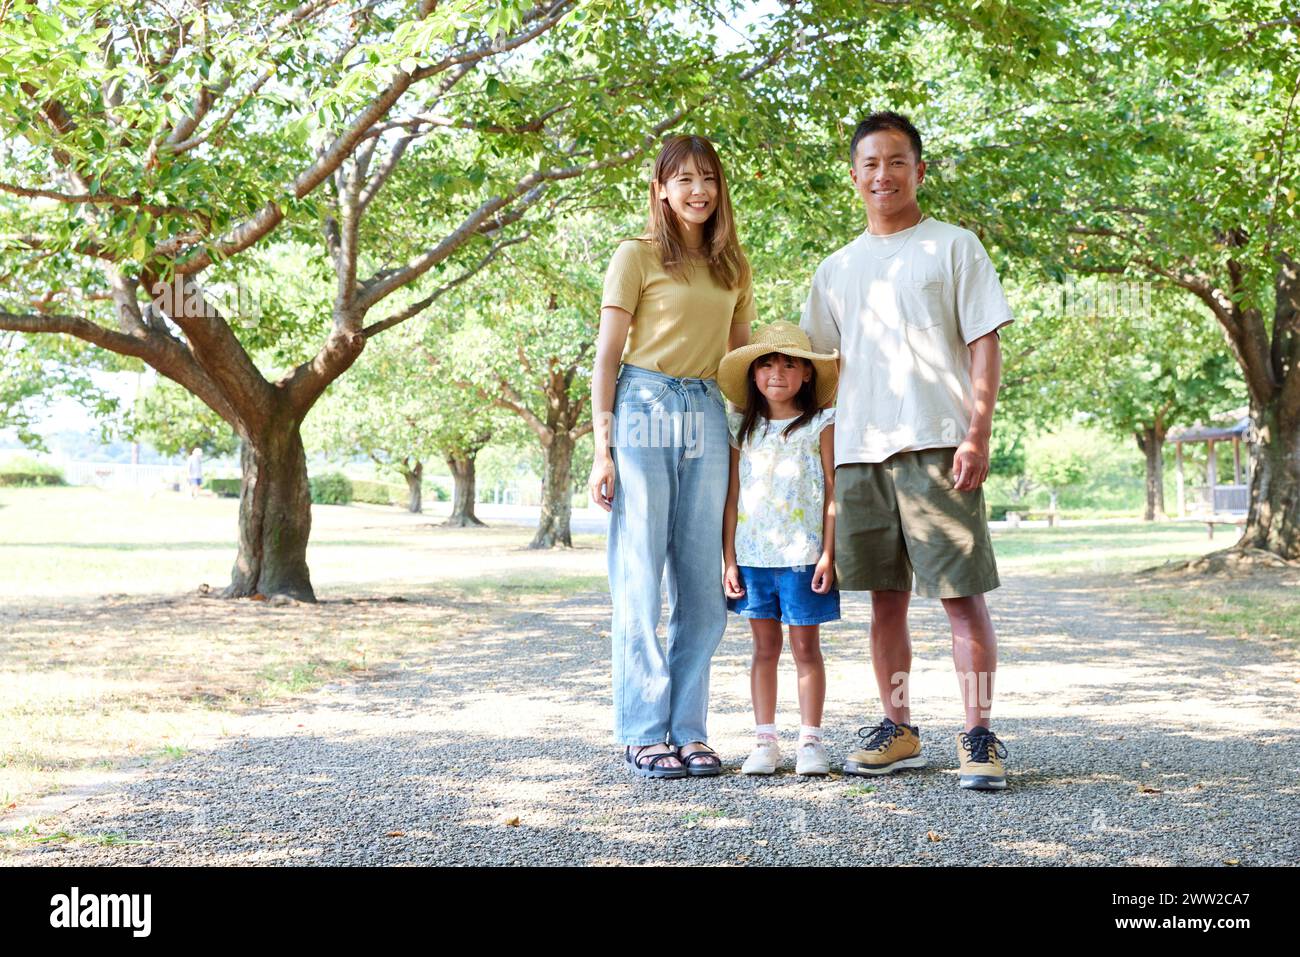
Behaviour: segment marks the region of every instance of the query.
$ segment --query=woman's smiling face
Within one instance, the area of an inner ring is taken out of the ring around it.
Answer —
[[[683,165],[664,182],[658,183],[660,198],[667,203],[687,231],[703,226],[714,213],[718,205],[719,189],[718,177],[713,170],[701,170],[692,157],[687,157]]]

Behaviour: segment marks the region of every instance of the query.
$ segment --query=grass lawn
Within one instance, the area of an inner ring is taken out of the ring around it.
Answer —
[[[1300,642],[1300,569],[1257,569],[1248,574],[1206,576],[1201,574],[1182,575],[1165,571],[1147,572],[1168,562],[1177,562],[1230,546],[1236,537],[1236,530],[1219,529],[1211,541],[1203,524],[1187,523],[1140,524],[1079,526],[1059,529],[1022,529],[997,533],[993,536],[1000,569],[1005,573],[1097,578],[1102,579],[1108,598],[1128,607],[1157,613],[1190,629],[1204,630],[1216,636],[1249,637],[1270,641]]]
[[[1230,546],[1235,536],[1220,529],[1210,541],[1204,526],[1187,523],[1133,523],[1007,530],[994,532],[993,538],[999,569],[1010,573],[1057,576],[1106,575],[1132,573],[1167,561],[1187,559]]]
[[[237,503],[227,499],[75,488],[0,489],[0,818],[44,794],[102,782],[115,769],[179,756],[218,736],[231,713],[303,692],[340,678],[367,680],[375,666],[433,650],[444,634],[464,637],[491,631],[499,603],[542,603],[558,594],[606,589],[603,536],[577,536],[569,553],[527,550],[532,530],[507,526],[468,530],[442,528],[428,518],[380,506],[315,506],[309,559],[319,606],[200,598],[199,585],[224,586],[234,555]],[[1231,543],[1223,531],[1211,542],[1200,525],[1100,525],[995,532],[1000,567],[1008,578],[1033,575],[1102,581],[1108,598],[1164,614],[1193,628],[1294,640],[1300,636],[1300,570],[1253,577],[1243,586],[1135,573],[1168,560],[1193,557]]]
[[[0,818],[40,795],[96,783],[114,768],[177,756],[221,731],[225,715],[346,677],[364,680],[374,666],[427,649],[447,633],[465,634],[489,625],[494,602],[525,603],[540,595],[605,587],[603,536],[575,536],[575,550],[562,556],[527,549],[531,530],[505,526],[471,530],[443,529],[432,519],[381,506],[315,506],[309,560],[320,604],[313,607],[198,597],[200,584],[225,585],[234,556],[237,503],[228,499],[73,488],[0,488]]]

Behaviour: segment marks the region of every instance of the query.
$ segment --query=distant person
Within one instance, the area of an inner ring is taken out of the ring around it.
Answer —
[[[964,730],[956,736],[961,788],[1005,789],[1005,747],[990,729],[997,638],[983,595],[1000,585],[980,487],[988,474],[990,437],[1001,366],[998,329],[1013,319],[993,264],[974,232],[923,215],[916,198],[926,170],[920,134],[905,115],[878,111],[858,125],[850,143],[850,178],[866,209],[869,225],[857,238],[827,258],[816,271],[801,323],[817,352],[841,351],[842,362],[835,431],[835,566],[840,589],[871,591],[871,656],[885,715],[878,725],[860,730],[863,746],[844,763],[847,774],[878,775],[925,765],[918,728],[911,723],[908,681],[912,661],[907,619],[913,577],[918,595],[940,599],[951,625],[953,655],[965,706]]]
[[[193,447],[188,459],[188,480],[190,498],[195,498],[202,484],[202,453],[200,447]]]

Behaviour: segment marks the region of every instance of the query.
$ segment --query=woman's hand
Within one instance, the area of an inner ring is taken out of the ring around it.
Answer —
[[[744,597],[745,593],[738,565],[734,564],[727,564],[724,575],[724,592],[726,597],[736,599]]]
[[[816,565],[811,587],[814,592],[820,594],[828,594],[834,584],[834,574],[833,559],[830,553],[824,551]]]
[[[591,498],[593,502],[608,512],[612,511],[615,483],[615,466],[611,455],[598,456],[594,458],[588,485]]]

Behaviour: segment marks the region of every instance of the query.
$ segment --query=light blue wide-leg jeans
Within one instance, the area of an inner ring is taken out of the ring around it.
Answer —
[[[710,661],[727,625],[721,561],[722,519],[729,473],[729,444],[722,396],[714,380],[676,378],[631,366],[623,366],[618,380],[611,433],[615,471],[615,491],[610,518],[607,555],[613,612],[612,658],[615,735],[620,743],[636,746],[666,742],[677,745],[706,740]],[[666,649],[657,638],[665,576],[670,607]]]

